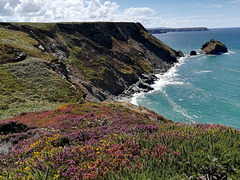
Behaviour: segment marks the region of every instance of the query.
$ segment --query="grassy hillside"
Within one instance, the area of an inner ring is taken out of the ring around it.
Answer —
[[[169,121],[155,113],[144,108],[138,107],[124,103],[110,103],[106,102],[102,103],[66,104],[54,110],[35,113],[27,113],[19,115],[11,120],[6,120],[0,123],[0,132],[2,132],[0,140],[0,179],[137,179],[204,179],[240,179],[240,134],[239,130],[217,125],[210,125],[198,124],[188,125]]]
[[[17,63],[10,63],[0,66],[0,117],[3,118],[10,117],[17,114],[23,112],[39,110],[47,110],[58,107],[63,103],[74,101],[76,102],[80,100],[83,94],[77,91],[68,81],[63,79],[56,74],[49,70],[46,62],[41,59],[33,58],[29,58],[25,60]]]
[[[0,23],[0,111],[0,119],[13,116],[21,112],[37,111],[41,109],[49,110],[67,102],[75,102],[84,100],[99,102],[120,94],[130,86],[138,82],[142,74],[147,74],[152,73],[157,70],[164,71],[170,68],[172,63],[176,62],[175,51],[170,48],[154,37],[143,28],[140,24],[132,23],[102,23]]]

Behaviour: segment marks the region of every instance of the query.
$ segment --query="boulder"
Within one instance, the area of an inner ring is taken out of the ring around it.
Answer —
[[[182,51],[180,50],[179,50],[175,52],[176,57],[184,57],[184,55]]]
[[[146,91],[154,90],[154,88],[153,88],[147,83],[143,82],[139,82],[138,87],[141,89],[148,90]]]
[[[144,74],[143,74],[140,76],[143,82],[144,81],[146,83],[150,84],[151,85],[155,83],[153,82],[157,80],[157,77],[153,74],[148,74],[150,75]]]
[[[49,64],[49,68],[53,70],[53,71],[59,73],[57,74],[61,74],[62,77],[69,81],[70,79],[69,75],[69,71],[68,70],[65,62],[61,60],[57,59],[53,59]]]
[[[209,54],[219,55],[224,53],[228,52],[228,51],[225,45],[222,43],[214,39],[211,39],[210,42],[208,42],[203,45],[202,46],[201,51],[202,49],[202,53]]]
[[[190,56],[196,56],[197,55],[196,51],[192,50],[190,53]]]
[[[19,53],[18,53],[15,55],[14,62],[17,62],[25,60],[27,56],[27,53],[25,52],[21,52]]]

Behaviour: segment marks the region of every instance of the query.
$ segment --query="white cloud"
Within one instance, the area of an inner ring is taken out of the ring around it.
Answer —
[[[0,5],[0,15],[8,21],[24,21],[22,20],[31,21],[42,21],[46,22],[59,21],[94,21],[107,20],[111,19],[111,16],[118,12],[119,5],[115,3],[111,3],[110,1],[105,1],[104,3],[100,3],[100,0],[89,0],[91,1],[83,0],[53,0],[55,1],[47,0],[1,0]]]
[[[224,6],[220,4],[208,4],[198,3],[194,5],[193,6],[193,7],[204,8],[212,9],[215,8],[213,9],[217,8],[221,8]]]
[[[145,7],[139,8],[131,8],[133,7],[126,9],[124,13],[125,15],[129,17],[130,15],[130,17],[133,16],[151,16],[155,14],[155,11],[153,9]]]
[[[119,11],[120,7],[117,3],[108,1],[92,0],[0,0],[0,21],[20,21],[24,22],[28,21],[33,22],[68,22],[72,21],[75,22],[98,21],[115,21],[136,22],[140,22],[146,27],[183,27],[202,26],[213,27],[222,26],[222,22],[234,22],[230,20],[225,21],[226,17],[218,17],[213,16],[209,17],[201,15],[197,16],[180,17],[176,15],[172,14],[168,16],[159,17],[156,12],[152,9],[147,7],[140,7],[136,8],[132,7],[124,10],[125,11]],[[202,4],[198,4],[198,6],[206,7],[210,8],[220,8],[224,6],[218,4],[206,5]],[[234,0],[235,3],[240,1],[240,0]]]
[[[2,16],[1,21],[25,21],[42,22],[77,21],[123,21],[141,21],[146,22],[154,16],[155,12],[153,9],[145,7],[135,8],[131,7],[122,12],[119,11],[119,5],[113,2],[107,1],[101,3],[100,0],[89,0],[91,1],[83,0],[56,0],[52,1],[48,0],[1,0],[0,5],[0,15]]]

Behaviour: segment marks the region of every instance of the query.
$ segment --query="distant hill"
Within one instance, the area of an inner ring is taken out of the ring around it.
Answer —
[[[150,33],[154,34],[158,34],[170,32],[179,32],[194,31],[208,31],[209,29],[205,27],[195,27],[191,28],[151,28],[147,29]]]

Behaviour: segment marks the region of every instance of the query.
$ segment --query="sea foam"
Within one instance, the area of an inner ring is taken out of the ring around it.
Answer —
[[[142,93],[135,93],[132,98],[130,102],[131,103],[135,105],[138,105],[137,100],[139,97],[144,98],[144,95],[150,93],[151,93],[155,91],[163,91],[164,87],[166,87],[168,85],[181,85],[185,83],[177,79],[178,74],[177,73],[178,69],[185,61],[188,57],[180,57],[178,63],[175,63],[174,66],[169,69],[166,73],[162,74],[156,74],[158,80],[154,82],[155,83],[151,86],[155,89],[146,93],[140,92]]]

